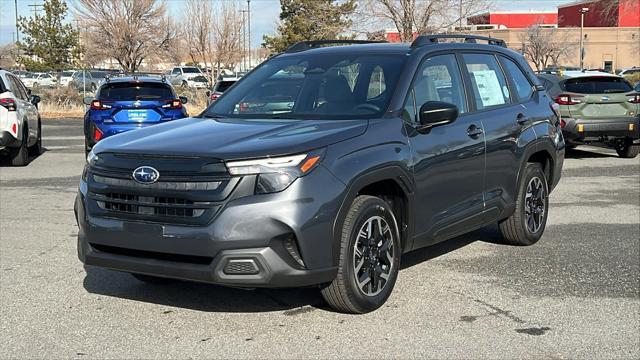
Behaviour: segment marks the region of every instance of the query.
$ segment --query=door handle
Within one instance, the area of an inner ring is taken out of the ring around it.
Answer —
[[[521,125],[525,123],[530,119],[523,114],[524,113],[519,113],[516,119],[517,123]]]
[[[472,125],[467,129],[467,133],[469,137],[475,138],[482,134],[484,132],[482,128],[475,126],[477,125]]]

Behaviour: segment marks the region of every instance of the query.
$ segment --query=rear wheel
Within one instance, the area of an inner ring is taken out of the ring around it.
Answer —
[[[326,287],[322,289],[322,294],[325,300],[332,308],[342,312],[351,313],[365,313],[375,310],[384,304],[392,292],[399,270],[401,249],[397,224],[394,216],[389,205],[379,198],[371,196],[358,196],[353,202],[345,219],[342,230],[338,273],[335,279]]]
[[[37,138],[36,143],[29,148],[29,154],[32,156],[37,156],[41,154],[42,150],[42,134],[41,121],[42,120],[38,119],[37,130],[38,128],[37,134]]]
[[[28,131],[26,124],[23,131],[21,144],[19,148],[15,149],[11,159],[11,166],[24,166],[28,164],[28,147],[27,149]]]
[[[548,213],[548,187],[546,178],[541,165],[537,163],[528,163],[525,168],[518,189],[515,212],[508,218],[499,223],[499,227],[505,242],[514,245],[528,246],[537,242],[543,234],[546,224]]]
[[[633,158],[637,157],[640,151],[640,144],[633,144],[632,141],[628,140],[623,143],[617,146],[616,147],[616,151],[618,155],[622,158]]]

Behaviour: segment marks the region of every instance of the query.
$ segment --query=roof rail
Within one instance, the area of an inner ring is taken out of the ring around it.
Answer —
[[[301,41],[296,43],[287,48],[284,52],[289,53],[298,52],[320,47],[323,45],[336,44],[341,44],[345,45],[352,44],[360,44],[381,43],[385,43],[388,41],[381,41],[359,40],[348,40],[323,40]]]
[[[415,48],[420,47],[425,45],[439,43],[439,39],[462,39],[466,43],[476,43],[476,40],[482,40],[487,41],[489,45],[494,45],[506,48],[507,46],[504,40],[500,39],[483,36],[474,35],[454,34],[436,34],[434,35],[421,35],[416,38],[411,44],[411,48]]]

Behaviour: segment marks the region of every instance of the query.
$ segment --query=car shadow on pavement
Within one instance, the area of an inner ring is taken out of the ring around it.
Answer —
[[[85,265],[86,276],[83,284],[85,289],[91,293],[187,309],[210,312],[256,312],[285,311],[284,315],[295,315],[301,312],[313,311],[318,308],[330,311],[324,302],[317,287],[281,289],[246,289],[232,288],[208,284],[183,281],[171,281],[165,284],[156,284],[144,283],[126,273]],[[496,226],[491,226],[421,249],[403,255],[401,270],[417,265],[461,248],[477,241],[501,244],[501,236]]]
[[[86,276],[83,283],[85,289],[91,293],[150,303],[207,312],[263,312],[288,310],[305,307],[306,311],[315,308],[327,308],[317,288],[273,289],[260,289],[250,290],[224,287],[216,285],[183,281],[172,281],[165,284],[152,284],[139,281],[129,274],[91,266],[85,266]]]
[[[584,150],[577,148],[572,149],[566,149],[565,154],[565,158],[570,159],[581,159],[602,158],[617,158],[618,156],[614,153],[609,153],[602,151]],[[601,150],[605,150],[607,148],[600,148]]]

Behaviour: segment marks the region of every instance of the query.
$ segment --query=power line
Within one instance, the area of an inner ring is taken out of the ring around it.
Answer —
[[[42,4],[28,4],[28,5],[31,9],[31,10],[35,16],[39,16],[40,11],[42,10],[43,6]]]

